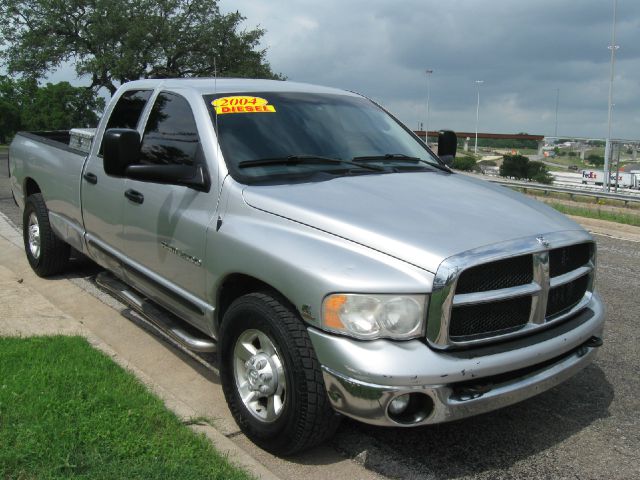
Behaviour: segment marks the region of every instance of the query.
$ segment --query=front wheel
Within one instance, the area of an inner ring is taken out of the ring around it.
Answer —
[[[283,302],[268,293],[252,293],[239,298],[230,307],[224,317],[220,333],[221,343],[219,353],[223,391],[234,418],[245,435],[262,448],[277,455],[290,455],[318,444],[333,434],[339,423],[339,417],[330,406],[323,381],[321,369],[304,325],[295,312]]]
[[[23,216],[23,236],[26,256],[33,270],[41,277],[46,277],[60,272],[67,266],[70,253],[70,245],[59,239],[53,231],[49,222],[48,210],[41,194],[37,193],[29,196],[26,200]]]

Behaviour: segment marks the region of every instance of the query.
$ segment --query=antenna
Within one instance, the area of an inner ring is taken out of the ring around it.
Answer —
[[[217,97],[217,67],[216,56],[214,56],[214,97]],[[218,133],[218,120],[217,107],[214,106],[215,119],[214,124],[215,132],[216,136],[216,140],[219,144]]]

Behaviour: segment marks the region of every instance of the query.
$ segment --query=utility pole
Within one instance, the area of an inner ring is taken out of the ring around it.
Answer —
[[[555,115],[555,123],[554,136],[556,137],[556,141],[557,141],[558,133],[558,114],[559,100],[559,96],[560,88],[556,89],[556,94]]]
[[[425,138],[425,142],[428,146],[429,116],[430,118],[430,77],[433,72],[434,71],[430,69],[425,70],[427,82],[427,92],[426,115]]]
[[[474,154],[477,155],[478,132],[479,116],[480,94],[480,86],[485,82],[482,80],[476,80],[475,83],[477,87],[477,101],[476,116],[475,135]]]
[[[608,131],[606,139],[604,173],[605,177],[603,183],[603,191],[610,191],[610,165],[612,150],[611,136],[612,124],[613,100],[613,89],[615,62],[615,51],[620,48],[616,43],[616,22],[617,0],[613,0],[613,19],[611,43],[608,48],[611,50],[610,71],[609,91],[608,100]]]

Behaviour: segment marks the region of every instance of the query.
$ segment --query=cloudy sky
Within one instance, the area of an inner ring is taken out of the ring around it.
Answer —
[[[286,75],[290,80],[315,83],[358,91],[382,103],[413,129],[426,120],[426,69],[432,69],[429,129],[450,128],[460,131],[475,131],[476,79],[484,80],[481,90],[479,131],[488,132],[523,132],[552,135],[555,128],[556,93],[559,88],[558,134],[569,136],[606,137],[607,111],[613,0],[405,0],[401,1],[379,0],[220,0],[222,11],[238,10],[247,18],[246,27],[261,26],[267,30],[263,40],[273,69]],[[617,51],[614,88],[613,137],[640,139],[640,0],[618,0]]]

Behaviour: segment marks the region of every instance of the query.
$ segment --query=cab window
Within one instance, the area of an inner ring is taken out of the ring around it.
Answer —
[[[188,101],[183,97],[177,94],[168,92],[162,92],[158,96],[152,109],[145,129],[141,147],[140,164],[174,164],[195,165],[199,145],[199,141],[195,119]]]

